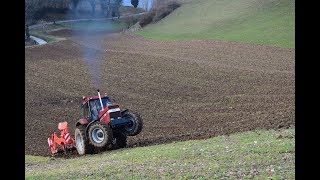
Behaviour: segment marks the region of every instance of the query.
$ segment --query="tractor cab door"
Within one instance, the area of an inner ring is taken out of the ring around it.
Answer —
[[[95,99],[97,100],[90,100],[89,102],[91,117],[92,120],[98,120],[98,116],[101,109],[100,103],[99,100]]]
[[[89,103],[89,110],[91,111],[89,111],[91,115],[91,120],[98,120],[98,116],[100,112],[102,109],[101,104],[99,99],[93,99],[95,100],[90,100]],[[102,101],[103,106],[105,109],[108,105],[112,104],[109,98],[107,97],[105,97],[101,99]]]
[[[98,115],[100,111],[101,108],[98,108],[101,106],[97,105],[97,104],[96,100],[91,100],[86,103],[87,104],[82,105],[82,109],[83,117],[88,120],[90,121],[94,120],[98,120]]]
[[[86,104],[82,105],[82,108],[83,118],[88,119],[86,120],[91,120],[91,117],[89,108],[88,101]]]

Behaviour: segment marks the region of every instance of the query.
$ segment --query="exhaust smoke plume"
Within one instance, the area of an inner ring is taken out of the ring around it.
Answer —
[[[106,58],[106,51],[104,51],[104,46],[101,46],[103,42],[99,39],[95,38],[95,34],[101,31],[113,31],[116,26],[109,20],[104,20],[100,18],[110,17],[115,15],[119,15],[119,9],[120,5],[124,5],[129,2],[131,7],[131,1],[108,1],[106,1],[110,3],[105,3],[105,1],[100,1],[90,0],[88,1],[73,1],[71,8],[68,13],[69,19],[86,19],[88,20],[69,22],[69,26],[73,26],[72,34],[73,38],[77,43],[81,45],[82,49],[81,49],[83,60],[86,65],[91,77],[95,89],[101,88],[103,63],[102,63]],[[143,7],[149,10],[152,5],[154,0],[141,0]]]
[[[102,46],[98,42],[94,42],[94,38],[92,36],[94,32],[92,32],[89,30],[84,30],[81,32],[74,32],[81,42],[87,43],[93,46],[93,47],[86,46],[82,45],[81,53],[83,58],[82,59],[86,65],[91,77],[93,85],[95,86],[95,89],[99,89],[101,87],[102,75],[102,70],[101,72],[102,67],[102,63],[105,53],[104,55],[101,51]]]
[[[80,1],[77,5],[72,8],[68,13],[69,19],[82,19],[81,21],[77,21],[69,22],[67,26],[71,26],[72,39],[83,48],[81,50],[82,55],[82,59],[87,68],[88,72],[90,73],[91,79],[95,89],[99,89],[101,87],[102,79],[102,70],[103,62],[106,57],[105,51],[103,51],[102,41],[95,38],[95,34],[105,30],[112,30],[112,23],[108,20],[101,20],[106,16],[102,16],[98,8],[92,13],[91,7],[89,1]],[[98,18],[100,20],[94,20]]]

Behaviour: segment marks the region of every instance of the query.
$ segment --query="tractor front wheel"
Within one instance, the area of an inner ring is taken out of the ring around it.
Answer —
[[[127,120],[131,121],[131,125],[126,127],[125,129],[128,136],[134,136],[140,133],[143,127],[143,123],[142,119],[139,114],[128,111],[125,111],[123,115],[123,117],[129,119]]]
[[[92,124],[91,124],[88,131],[89,138],[90,142],[94,147],[102,149],[106,148],[107,146],[111,144],[112,140],[112,130],[109,125],[108,125],[104,123],[96,122]]]
[[[76,148],[79,154],[80,155],[89,154],[93,153],[94,149],[94,147],[90,144],[88,139],[85,135],[85,127],[83,126],[78,126],[75,130],[75,134]]]

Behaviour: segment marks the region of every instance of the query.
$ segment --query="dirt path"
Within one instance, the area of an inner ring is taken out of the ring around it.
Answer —
[[[129,138],[129,146],[141,146],[181,140],[203,138],[260,128],[275,128],[288,127],[295,124],[295,74],[294,70],[295,66],[294,49],[288,49],[229,42],[199,40],[189,41],[157,41],[147,40],[140,37],[120,34],[113,34],[109,35],[101,33],[90,36],[90,40],[84,40],[67,32],[53,32],[68,39],[54,43],[26,48],[26,75],[25,138],[26,154],[43,155],[49,155],[49,149],[47,145],[47,139],[53,131],[57,131],[57,123],[63,121],[68,120],[72,133],[74,124],[81,116],[80,107],[82,95],[96,95],[95,89],[86,65],[83,61],[82,54],[83,50],[87,48],[95,49],[102,57],[102,73],[103,81],[100,89],[108,94],[124,106],[140,113],[145,122],[143,132],[137,136]]]

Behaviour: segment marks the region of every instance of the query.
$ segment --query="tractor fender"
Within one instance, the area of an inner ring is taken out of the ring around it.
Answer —
[[[88,137],[87,135],[88,131],[89,128],[91,124],[98,121],[99,120],[94,120],[96,121],[92,121],[89,123],[88,124],[86,127],[85,132],[85,136]]]
[[[80,125],[87,125],[89,123],[87,119],[81,119],[77,121],[76,126],[76,127]]]
[[[129,110],[127,109],[123,109],[125,110],[121,111],[121,115],[122,115],[127,111]]]
[[[95,121],[90,121],[90,122],[86,119],[81,119],[77,121],[76,126],[76,127],[82,125],[86,126],[85,132],[85,136],[87,137],[87,133],[89,128],[92,123],[97,122]]]

